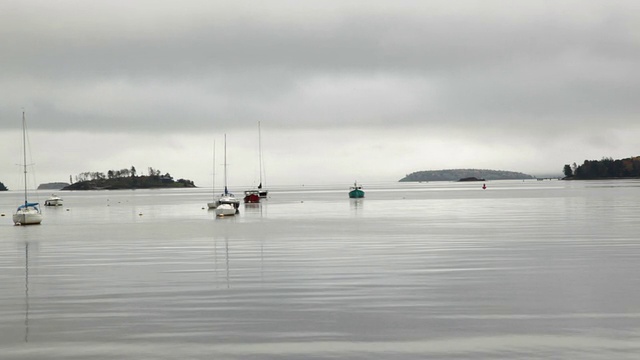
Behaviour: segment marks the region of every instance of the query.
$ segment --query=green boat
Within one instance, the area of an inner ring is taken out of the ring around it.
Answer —
[[[358,182],[354,182],[354,184],[350,189],[349,194],[349,198],[364,198],[365,192],[363,191],[361,186],[356,183]]]

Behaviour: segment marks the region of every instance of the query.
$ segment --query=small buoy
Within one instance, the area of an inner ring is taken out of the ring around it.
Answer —
[[[482,189],[486,189],[486,184],[483,184]]]
[[[1,214],[0,215],[0,216],[4,217],[6,215],[3,213]]]
[[[68,209],[67,207],[66,211],[70,211],[69,207]]]
[[[139,216],[142,216],[144,214],[140,213],[139,212]]]

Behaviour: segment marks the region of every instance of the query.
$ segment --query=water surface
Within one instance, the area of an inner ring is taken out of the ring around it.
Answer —
[[[239,217],[217,218],[206,207],[212,189],[61,192],[65,206],[45,209],[42,226],[13,227],[10,214],[21,199],[18,192],[0,193],[0,282],[0,348],[3,359],[250,359],[417,359],[637,359],[640,349],[640,244],[637,221],[640,216],[640,181],[562,182],[564,181],[488,181],[486,191],[477,183],[364,184],[366,199],[348,199],[348,186],[305,186],[273,189],[268,200],[257,206],[241,206]],[[38,193],[41,203],[50,194]]]

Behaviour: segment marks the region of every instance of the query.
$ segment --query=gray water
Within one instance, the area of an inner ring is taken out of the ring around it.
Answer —
[[[479,183],[364,184],[366,199],[347,199],[348,187],[312,186],[272,189],[268,200],[255,207],[241,206],[238,217],[218,218],[205,205],[212,198],[211,189],[59,192],[66,205],[45,209],[42,226],[12,226],[11,215],[21,196],[19,192],[0,193],[0,274],[0,359],[551,359],[638,359],[640,355],[640,224],[640,181],[567,182],[547,181],[490,181],[484,191]],[[38,198],[43,203],[49,192],[39,192]]]

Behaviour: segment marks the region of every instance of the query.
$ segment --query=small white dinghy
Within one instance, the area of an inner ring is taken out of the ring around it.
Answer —
[[[237,209],[231,204],[225,203],[221,203],[223,204],[218,205],[215,210],[216,216],[222,217],[227,216],[235,216],[237,211]]]

